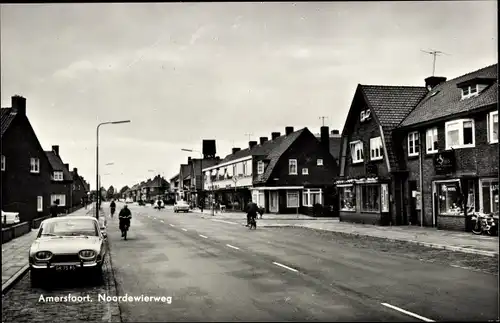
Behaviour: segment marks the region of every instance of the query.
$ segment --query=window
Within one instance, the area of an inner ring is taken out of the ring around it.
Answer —
[[[57,200],[59,200],[59,206],[65,206],[66,198],[67,197],[63,194],[52,194],[51,197],[51,204],[52,204]]]
[[[33,173],[39,173],[40,171],[40,160],[37,158],[30,158],[30,172]]]
[[[6,162],[5,157],[4,155],[1,155],[1,171],[5,171]]]
[[[63,179],[63,172],[61,171],[54,171],[53,178],[56,181],[62,181]]]
[[[487,214],[494,213],[499,213],[499,184],[498,179],[481,179],[480,184],[481,188],[479,193],[480,197],[480,212]]]
[[[489,114],[488,127],[488,134],[489,142],[492,143],[498,143],[498,111],[494,111]]]
[[[458,120],[446,122],[445,126],[446,136],[446,149],[457,148],[465,148],[474,147],[474,139],[475,135],[474,126],[474,120],[470,119],[461,119],[463,120]]]
[[[317,204],[323,204],[322,201],[322,190],[320,189],[304,189],[303,194],[302,193],[303,197],[302,205],[308,207],[312,207]]]
[[[377,184],[373,184],[371,185],[361,185],[361,207],[362,211],[367,212],[380,212],[380,186]]]
[[[309,175],[308,170],[308,168],[302,168],[302,175]]]
[[[383,155],[382,148],[383,150],[381,137],[370,138],[370,159],[373,160],[378,160],[383,159]]]
[[[247,171],[246,175],[249,176],[253,175],[252,174],[252,162],[253,161],[250,160],[246,161],[247,165]]]
[[[287,191],[287,208],[295,208],[299,207],[299,193],[296,191]]]
[[[317,159],[317,166],[323,166],[323,159]]]
[[[351,153],[352,163],[356,163],[363,162],[364,157],[363,152],[363,143],[360,141],[350,142],[350,149]]]
[[[412,132],[408,134],[408,156],[418,156],[419,152],[419,133],[417,132]]]
[[[37,196],[37,212],[43,212],[43,196]]]
[[[438,129],[436,128],[431,128],[426,131],[426,150],[427,154],[431,154],[439,152],[438,151]]]
[[[242,164],[243,170],[243,175],[244,177],[247,173],[247,164],[245,160]]]
[[[452,181],[454,182],[439,183],[437,191],[438,191],[438,195],[439,215],[464,215],[463,205],[461,195],[461,189],[460,185],[458,181]],[[467,200],[468,212],[469,214],[475,210],[474,187],[474,181],[470,180],[468,183],[469,191],[467,195]]]
[[[289,174],[292,175],[297,175],[297,159],[289,159]]]
[[[476,83],[475,85],[467,86],[462,88],[462,99],[470,98],[471,97],[476,96],[478,93],[478,86]]]
[[[259,174],[263,174],[264,172],[264,162],[262,161],[258,161],[257,166],[257,173]]]
[[[237,174],[237,166],[235,163],[232,167],[233,171],[233,176],[235,176],[236,178]]]
[[[354,186],[350,185],[352,186],[340,187],[338,188],[340,201],[340,210],[343,211],[355,211],[356,209],[356,198]]]

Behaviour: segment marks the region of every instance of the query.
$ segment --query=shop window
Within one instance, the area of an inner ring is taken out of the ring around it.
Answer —
[[[453,182],[441,183],[436,184],[438,185],[439,215],[464,215],[464,201],[462,200],[461,189],[460,183],[457,180]],[[468,181],[467,206],[467,210],[468,214],[469,214],[475,211],[475,198],[474,191],[475,193],[474,181]]]
[[[474,120],[470,119],[461,119],[463,120],[458,120],[446,122],[445,126],[446,136],[445,138],[446,142],[446,149],[456,148],[467,148],[474,147],[475,143],[474,137],[475,133],[474,124]]]
[[[494,213],[498,214],[499,210],[499,193],[498,189],[499,185],[498,179],[483,179],[479,181],[481,186],[480,195],[480,212],[487,214]]]
[[[426,150],[427,154],[431,154],[439,152],[438,151],[438,129],[436,128],[431,128],[426,131]]]
[[[361,210],[367,212],[380,212],[380,186],[376,184],[372,185],[361,185]]]
[[[408,134],[408,156],[418,156],[419,152],[419,133],[417,132],[412,132]]]
[[[303,200],[302,202],[303,206],[312,207],[317,204],[323,204],[322,201],[322,190],[320,189],[304,189],[303,194]]]
[[[355,187],[353,186],[348,186],[344,187],[339,187],[338,189],[340,201],[340,210],[343,211],[356,211],[356,202]]]

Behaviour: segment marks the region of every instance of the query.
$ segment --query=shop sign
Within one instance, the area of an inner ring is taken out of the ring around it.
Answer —
[[[415,209],[417,210],[421,210],[422,208],[422,204],[421,195],[419,191],[414,191],[415,193],[414,192],[415,200]]]
[[[381,212],[389,212],[389,195],[388,184],[381,184],[381,204],[382,208]]]
[[[436,174],[446,174],[454,172],[455,168],[455,157],[453,149],[452,151],[444,151],[437,154],[433,157],[434,166]]]

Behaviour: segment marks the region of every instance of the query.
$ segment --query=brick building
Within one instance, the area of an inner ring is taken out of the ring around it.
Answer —
[[[498,98],[497,64],[496,64],[448,81],[442,77],[432,77],[425,79],[428,91],[425,97],[418,105],[401,123],[394,133],[393,138],[397,138],[395,146],[400,147],[398,154],[407,171],[408,176],[403,188],[405,197],[408,202],[403,212],[410,222],[444,229],[465,230],[467,215],[473,212],[498,213],[498,112],[497,108]]]
[[[80,205],[81,205],[82,201],[86,201],[88,197],[88,193],[87,186],[83,177],[78,174],[78,170],[77,168],[73,168],[73,170],[71,174],[73,178],[72,191],[71,189],[72,194],[72,198],[71,199],[73,208],[74,207]]]
[[[61,211],[66,211],[70,209],[72,205],[72,193],[73,177],[69,169],[69,164],[64,164],[59,153],[59,145],[53,145],[51,151],[46,151],[45,153],[49,161],[52,168],[50,191],[50,202],[51,204],[58,200]]]

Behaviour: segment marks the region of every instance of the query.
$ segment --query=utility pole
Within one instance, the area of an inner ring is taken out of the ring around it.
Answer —
[[[318,118],[322,120],[322,126],[325,126],[325,119],[329,118],[326,116],[321,116]]]
[[[433,56],[433,63],[432,76],[436,75],[435,74],[435,68],[436,60],[436,56],[443,54],[447,55],[451,55],[446,53],[445,53],[441,51],[433,50],[428,51],[422,50],[421,51],[428,54],[429,54]]]

